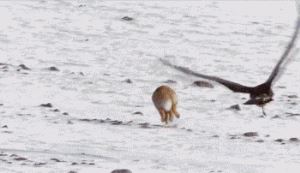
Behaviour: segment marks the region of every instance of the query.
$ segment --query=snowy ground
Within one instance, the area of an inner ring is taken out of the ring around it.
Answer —
[[[0,172],[89,172],[110,172],[116,168],[128,168],[134,173],[245,173],[297,173],[300,168],[300,143],[289,138],[300,138],[300,77],[299,73],[300,59],[298,54],[292,58],[284,73],[274,86],[275,100],[266,107],[267,117],[261,118],[261,111],[258,107],[241,105],[241,111],[228,110],[231,105],[243,103],[248,96],[235,94],[223,87],[214,83],[214,89],[196,87],[191,84],[198,78],[193,78],[162,65],[158,58],[167,59],[173,63],[191,68],[199,72],[216,75],[249,85],[259,84],[267,78],[292,35],[296,17],[295,5],[293,1],[242,2],[238,1],[193,1],[187,2],[167,1],[163,2],[153,1],[74,1],[60,0],[54,1],[34,0],[16,1],[0,1],[0,135]],[[178,94],[181,119],[176,120],[170,128],[160,126],[160,118],[151,101],[152,92],[163,83],[174,88]],[[257,132],[259,136],[249,137],[242,136],[247,132]],[[121,20],[125,16],[133,17],[132,21]],[[47,103],[51,103],[53,107],[41,107]],[[30,70],[23,69],[20,64],[27,66]],[[52,70],[48,67],[56,67],[59,71]]]

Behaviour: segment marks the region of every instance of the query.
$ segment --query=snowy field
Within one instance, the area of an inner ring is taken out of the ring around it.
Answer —
[[[274,84],[275,100],[266,106],[267,117],[262,117],[260,107],[242,105],[249,95],[235,94],[222,86],[212,82],[215,88],[202,88],[192,85],[197,78],[191,77],[165,66],[158,59],[166,59],[175,64],[187,67],[199,72],[215,75],[248,85],[256,85],[266,80],[291,38],[297,15],[294,1],[243,2],[239,1],[163,1],[70,1],[64,0],[48,1],[42,0],[10,1],[0,1],[0,136],[0,172],[7,173],[23,172],[30,173],[46,172],[79,173],[109,173],[115,169],[125,168],[138,173],[298,173],[300,169],[300,125],[300,57],[299,53],[292,57],[280,79]],[[159,114],[152,104],[151,96],[156,87],[165,84],[175,89],[179,98],[178,110],[181,114],[181,118],[174,121],[170,127],[161,126]],[[236,104],[240,104],[240,111],[227,108]],[[255,132],[252,137],[244,136],[248,132]],[[125,16],[132,17],[134,20],[123,20]]]

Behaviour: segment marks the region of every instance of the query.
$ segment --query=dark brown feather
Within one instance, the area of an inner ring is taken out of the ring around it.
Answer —
[[[295,30],[293,34],[292,38],[287,47],[282,55],[280,59],[274,68],[271,74],[267,80],[266,83],[269,83],[271,85],[276,76],[278,75],[280,68],[281,65],[288,56],[293,47],[294,47],[295,43],[296,40],[299,32],[300,24],[300,17],[298,16],[297,22],[295,26]]]
[[[253,87],[250,87],[239,84],[228,80],[223,79],[218,77],[201,74],[193,71],[187,68],[181,66],[177,66],[172,64],[165,60],[161,59],[159,60],[164,64],[180,71],[186,74],[192,75],[198,77],[199,77],[210,80],[217,82],[223,85],[228,88],[234,92],[246,93],[250,93],[252,91]]]

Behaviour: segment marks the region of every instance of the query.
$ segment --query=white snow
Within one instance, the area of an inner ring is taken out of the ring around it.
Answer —
[[[300,138],[300,96],[299,53],[293,56],[273,88],[275,93],[274,101],[266,106],[267,117],[262,119],[260,107],[242,105],[248,95],[234,94],[222,86],[214,83],[214,89],[196,87],[191,83],[198,78],[188,76],[163,65],[158,58],[168,59],[172,63],[190,68],[202,73],[215,75],[248,85],[254,86],[266,80],[290,39],[293,31],[297,14],[294,1],[181,1],[100,1],[34,0],[16,1],[0,1],[0,62],[8,65],[0,65],[0,172],[64,172],[75,171],[79,173],[108,172],[120,168],[130,169],[134,173],[222,173],[298,173],[300,168],[300,142],[291,142],[290,138]],[[169,79],[177,83],[166,83],[176,91],[178,98],[178,111],[181,115],[180,119],[176,119],[170,127],[161,126],[160,117],[151,100],[152,92]],[[258,137],[243,137],[244,132],[258,132]],[[240,104],[242,111],[234,111],[227,108],[235,104]],[[24,64],[32,70],[18,70],[20,64]],[[54,106],[50,108],[38,106],[49,102]],[[121,20],[125,16],[133,17],[132,21]],[[51,66],[57,67],[60,71],[48,71]],[[126,82],[127,78],[133,82]],[[277,139],[284,139],[276,143]]]

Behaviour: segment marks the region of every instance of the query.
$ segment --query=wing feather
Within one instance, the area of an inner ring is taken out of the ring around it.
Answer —
[[[159,60],[163,63],[163,64],[173,68],[186,74],[191,75],[202,78],[214,81],[219,83],[223,85],[228,88],[234,92],[246,93],[250,93],[251,92],[253,87],[250,87],[239,84],[234,82],[217,77],[213,76],[206,75],[199,73],[193,71],[185,67],[174,65],[167,61],[162,59]]]
[[[298,14],[297,22],[295,26],[295,30],[293,34],[292,38],[287,47],[283,53],[280,59],[274,68],[271,74],[267,80],[266,83],[271,84],[276,76],[278,75],[280,68],[281,65],[288,56],[295,44],[296,39],[297,39],[300,27],[300,17]]]

